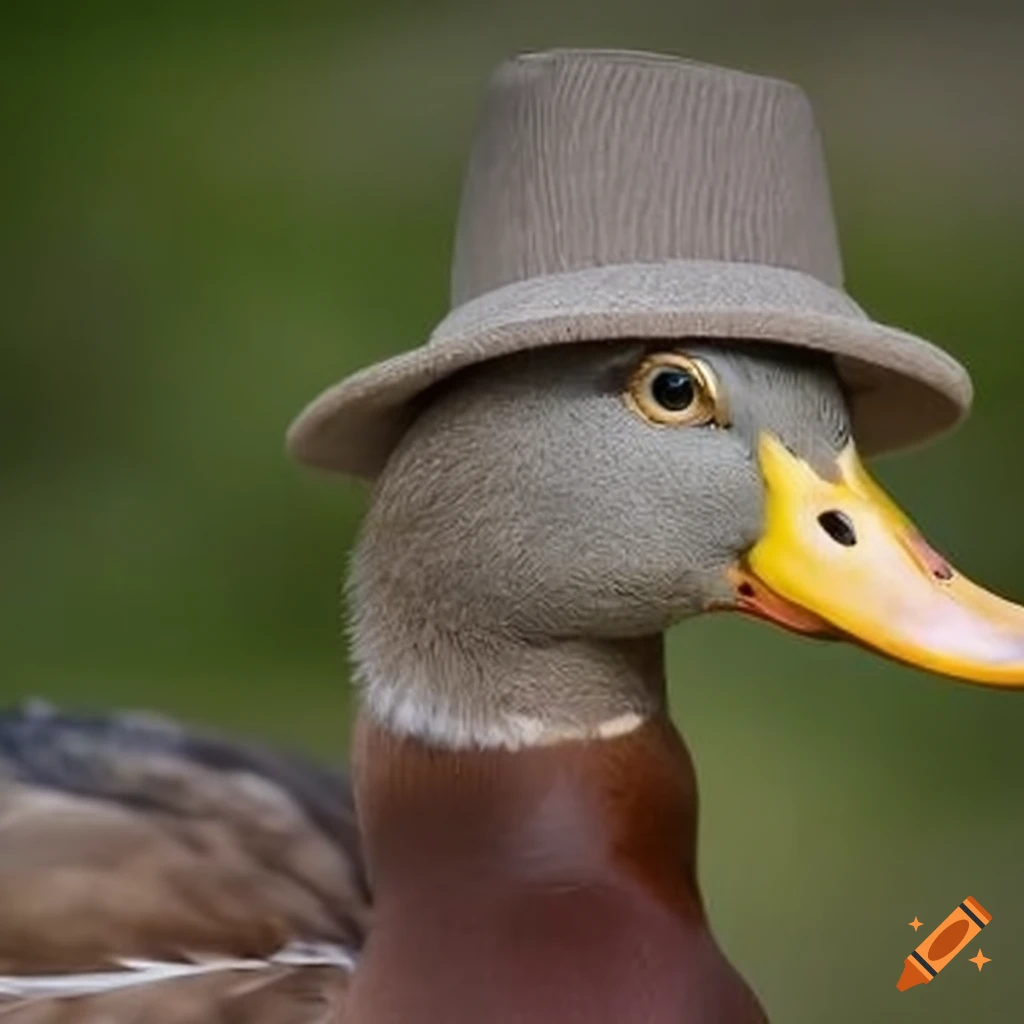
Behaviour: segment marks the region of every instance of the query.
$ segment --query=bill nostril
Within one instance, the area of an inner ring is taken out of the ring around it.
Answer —
[[[856,530],[852,521],[846,514],[838,510],[829,510],[817,516],[819,524],[829,537],[841,546],[850,547],[854,546],[857,542]]]

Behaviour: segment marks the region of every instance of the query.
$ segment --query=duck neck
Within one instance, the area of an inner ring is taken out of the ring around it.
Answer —
[[[666,716],[658,715],[621,736],[550,743],[522,749],[445,749],[415,737],[396,735],[364,714],[357,727],[353,755],[356,791],[368,865],[378,910],[393,904],[450,904],[452,895],[549,893],[572,888],[621,888],[686,920],[704,921],[695,870],[697,816],[695,775],[687,749]]]
[[[620,639],[527,637],[475,621],[466,611],[447,619],[429,606],[410,609],[404,594],[385,599],[378,594],[358,606],[352,647],[364,705],[373,720],[396,734],[414,736],[446,749],[525,748],[590,737],[612,737],[629,731],[666,708],[662,634]]]
[[[353,559],[348,588],[351,609],[352,656],[364,706],[378,723],[399,734],[417,737],[444,748],[522,748],[574,738],[624,732],[664,709],[663,643],[659,621],[577,612],[578,598],[554,588],[539,566],[523,568],[526,554],[503,561],[487,557],[475,532],[460,528],[453,542],[452,498],[420,509],[424,497],[396,471],[372,504]],[[587,607],[616,603],[594,598]]]
[[[357,799],[375,905],[372,936],[357,973],[353,1004],[360,1024],[409,1019],[430,1022],[587,1020],[593,1024],[642,1020],[647,1024],[745,1024],[764,1020],[751,995],[723,958],[707,930],[696,878],[696,783],[689,752],[662,709],[624,733],[509,748],[451,748],[422,737],[398,734],[366,712],[357,728],[354,755]],[[652,690],[664,689],[660,661],[644,684]]]

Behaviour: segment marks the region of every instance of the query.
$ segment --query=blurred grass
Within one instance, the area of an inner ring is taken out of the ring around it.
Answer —
[[[281,434],[292,414],[321,387],[364,363],[418,343],[445,309],[450,235],[464,153],[484,76],[496,59],[518,48],[563,44],[647,46],[797,77],[815,97],[826,133],[852,292],[873,314],[945,343],[971,366],[980,398],[970,425],[943,443],[876,469],[937,543],[974,577],[1024,600],[1024,545],[1021,541],[1024,210],[1019,17],[978,4],[919,15],[917,6],[712,3],[396,3],[372,5],[182,6],[161,14],[120,5],[8,9],[0,36],[0,213],[0,699],[39,695],[76,706],[147,706],[341,758],[350,710],[338,614],[338,582],[364,500],[359,486],[308,478],[284,461]],[[688,623],[671,637],[674,707],[698,761],[703,797],[702,876],[718,935],[780,1022],[1014,1021],[1024,1000],[1024,884],[1021,880],[1024,704],[1012,695],[954,687],[849,650],[812,646],[743,622]],[[899,996],[894,983],[915,936],[905,924],[917,914],[930,929],[969,893],[995,914],[981,946],[992,960],[981,975],[961,957],[933,985]]]

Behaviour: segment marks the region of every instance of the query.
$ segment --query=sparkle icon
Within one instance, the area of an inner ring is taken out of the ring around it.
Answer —
[[[970,962],[975,963],[979,971],[981,971],[985,963],[991,962],[991,958],[985,957],[980,948],[979,949],[977,955],[969,960]]]
[[[923,923],[916,916],[912,921],[907,924],[911,927],[916,931],[921,927]]]

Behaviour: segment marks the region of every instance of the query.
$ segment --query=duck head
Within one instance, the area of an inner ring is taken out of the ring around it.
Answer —
[[[641,642],[683,619],[715,609],[743,612],[811,636],[848,639],[904,662],[961,679],[1000,686],[1024,685],[1024,610],[971,584],[938,555],[868,474],[858,457],[844,394],[830,359],[806,351],[765,345],[635,343],[580,344],[526,353],[480,365],[449,380],[416,420],[379,480],[353,571],[355,653],[373,703],[396,725],[420,732],[423,717],[479,741],[481,721],[585,725],[642,715],[651,696],[641,686],[615,685],[651,653]]]

